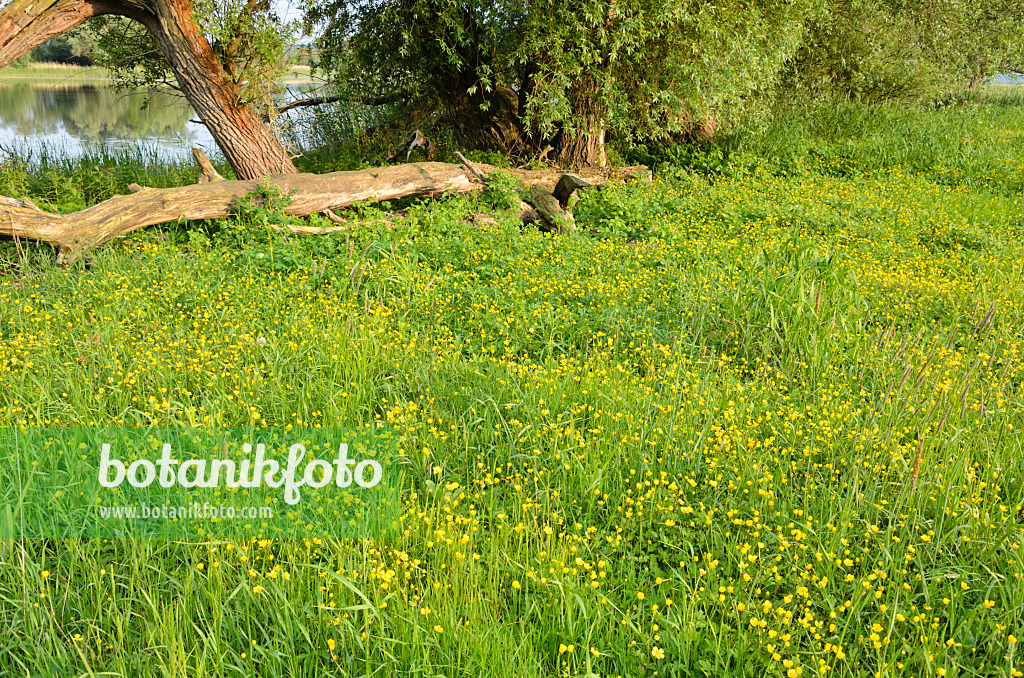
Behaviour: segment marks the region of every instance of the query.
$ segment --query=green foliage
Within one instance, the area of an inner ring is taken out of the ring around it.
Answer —
[[[30,51],[31,60],[38,62],[55,63],[63,63],[84,66],[89,66],[93,64],[100,47],[97,36],[94,29],[95,25],[88,22],[80,26],[52,39]]]
[[[335,0],[329,3],[307,2],[307,31],[318,32],[319,67],[332,78],[335,89],[350,101],[389,105],[382,110],[399,120],[424,119],[436,114],[443,125],[456,129],[463,145],[484,147],[501,145],[492,137],[472,134],[511,105],[519,125],[502,143],[526,157],[515,138],[519,133],[535,151],[552,142],[557,149],[568,137],[594,135],[603,130],[614,137],[617,149],[692,137],[702,121],[715,120],[720,128],[767,124],[768,102],[835,97],[864,102],[908,99],[942,101],[1000,71],[1019,69],[1022,52],[1016,36],[1024,11],[1018,4],[989,0],[977,3],[867,0],[801,0],[797,2],[611,3],[601,0],[543,6],[522,0],[450,3]]]
[[[1011,88],[1001,88],[967,98],[962,104],[940,110],[924,105],[871,104],[831,100],[776,107],[771,123],[759,129],[737,131],[710,144],[667,146],[632,158],[653,165],[659,175],[669,177],[681,173],[695,173],[708,178],[753,176],[759,174],[796,177],[810,174],[855,177],[874,171],[899,170],[920,174],[939,184],[979,187],[1010,195],[1024,191],[1024,179],[1014,159],[1016,130],[1024,118],[1021,94]]]
[[[491,207],[498,211],[517,210],[520,202],[524,199],[525,191],[522,187],[522,182],[520,178],[509,173],[498,171],[492,173],[488,178],[488,183],[484,190],[484,197]]]
[[[965,3],[948,0],[936,2],[887,2],[883,0],[837,0],[808,22],[806,36],[800,49],[787,68],[785,81],[791,91],[806,92],[819,96],[836,96],[870,102],[898,99],[943,97],[948,93],[980,85],[986,78],[1002,71],[1018,69],[1023,55],[1018,38],[1019,26],[1024,17],[1024,5],[993,0]]]
[[[116,86],[120,89],[135,89],[159,84],[172,86],[173,78],[168,63],[152,36],[143,24],[120,16],[101,16],[90,21],[96,25],[100,50],[98,62],[107,69]]]
[[[201,0],[192,4],[194,20],[201,35],[210,43],[227,79],[241,87],[237,105],[256,104],[265,107],[272,105],[274,96],[281,91],[280,80],[289,65],[285,49],[298,29],[297,23],[284,20],[269,3],[252,3],[241,0]],[[95,27],[99,49],[98,60],[112,75],[119,87],[129,89],[161,83],[174,86],[173,77],[165,55],[144,25],[123,16],[102,16],[90,21]]]
[[[236,264],[244,269],[251,269],[280,272],[289,271],[308,263],[306,253],[296,239],[279,230],[282,226],[299,223],[295,219],[284,214],[282,209],[291,203],[291,198],[268,180],[258,184],[257,189],[234,203],[232,217],[216,223],[212,240],[237,252]],[[195,246],[203,244],[203,237],[194,238],[189,230],[189,244]]]
[[[405,109],[424,113],[441,107],[449,124],[471,126],[472,107],[492,113],[505,105],[499,91],[517,98],[516,112],[530,141],[539,148],[547,138],[559,143],[560,134],[590,134],[599,126],[626,140],[690,132],[696,121],[714,117],[735,119],[750,111],[759,95],[771,91],[781,65],[798,46],[803,20],[814,4],[811,0],[785,3],[733,2],[711,8],[700,1],[681,6],[673,2],[611,4],[603,1],[549,5],[516,1],[438,5],[424,0],[409,3],[340,1],[307,4],[307,30],[322,29],[320,68],[332,74],[342,95],[363,102],[404,102]]]

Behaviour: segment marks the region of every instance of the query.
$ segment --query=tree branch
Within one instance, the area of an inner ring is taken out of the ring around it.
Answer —
[[[280,107],[275,107],[276,113],[280,114],[292,109],[301,107],[316,106],[341,101],[343,97],[335,96],[328,96],[326,97],[309,97],[297,100]],[[266,120],[270,116],[264,116]]]
[[[103,2],[84,0],[59,0],[49,3],[38,0],[10,0],[0,11],[0,68],[5,67],[19,57],[35,47],[80,25],[90,18],[104,14],[121,13],[122,8],[115,2]]]

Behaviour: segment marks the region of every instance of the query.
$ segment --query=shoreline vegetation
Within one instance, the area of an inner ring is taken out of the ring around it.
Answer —
[[[0,70],[0,80],[9,79],[38,79],[61,78],[77,80],[102,81],[112,81],[105,68],[97,66],[81,66],[72,64],[56,63],[33,62],[23,66],[13,65]],[[299,65],[292,65],[281,80],[282,84],[301,84],[320,81],[311,77],[311,70],[309,66]]]

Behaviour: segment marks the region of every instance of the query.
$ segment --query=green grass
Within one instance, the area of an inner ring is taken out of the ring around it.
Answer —
[[[358,426],[379,422],[401,434],[407,485],[401,536],[394,540],[154,541],[120,539],[8,541],[0,552],[0,675],[211,676],[529,676],[1018,676],[1023,667],[1017,647],[1024,632],[1024,467],[1022,399],[1024,220],[1016,174],[1024,156],[1014,138],[1024,131],[1024,109],[1009,101],[933,112],[818,108],[772,130],[732,142],[732,159],[716,164],[714,149],[677,158],[690,170],[661,166],[654,185],[610,186],[585,194],[574,209],[583,233],[559,238],[521,229],[500,209],[495,226],[470,224],[470,214],[495,209],[508,195],[453,197],[411,205],[405,219],[386,224],[379,206],[363,206],[359,231],[319,238],[288,237],[260,225],[278,218],[258,208],[224,221],[153,229],[97,250],[87,265],[59,269],[47,248],[7,243],[0,268],[0,421],[7,425]],[[153,171],[149,185],[185,180],[187,168],[96,169],[51,161],[52,172],[7,163],[1,179],[62,210],[103,198],[130,177]],[[961,131],[976,135],[973,147],[952,144]],[[906,149],[883,155],[900,138]]]
[[[847,176],[899,168],[946,186],[964,185],[1014,196],[1024,190],[1024,175],[1018,162],[1024,116],[1024,94],[1020,88],[992,87],[963,101],[929,107],[911,107],[895,104],[873,105],[854,103],[813,102],[780,106],[761,130],[732,134],[711,147],[671,149],[666,158],[669,163],[713,174],[744,175],[760,170],[786,176],[814,173]]]

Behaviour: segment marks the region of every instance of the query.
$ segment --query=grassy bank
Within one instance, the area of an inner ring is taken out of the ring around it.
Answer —
[[[6,425],[389,425],[403,437],[406,488],[401,537],[391,540],[227,541],[54,540],[13,542],[0,552],[0,676],[94,674],[185,676],[261,675],[634,676],[1019,676],[1024,668],[1017,645],[1024,631],[1024,458],[1021,444],[1024,211],[1019,197],[1024,109],[1012,102],[909,114],[879,109],[822,110],[727,147],[679,154],[652,185],[611,186],[585,194],[574,210],[585,235],[557,237],[518,230],[506,191],[413,204],[404,219],[385,225],[380,206],[365,206],[359,232],[319,238],[289,238],[262,226],[278,217],[258,209],[221,222],[156,229],[100,249],[88,268],[59,269],[45,249],[4,244],[0,285],[0,420]],[[101,199],[129,175],[92,185],[88,167],[29,168],[8,163],[0,176],[0,194],[29,196],[63,209]],[[498,209],[495,225],[471,224],[470,214]],[[146,185],[184,178],[171,172]]]
[[[39,62],[34,62],[26,65],[9,66],[0,70],[0,78],[53,78],[101,79],[106,80],[108,76],[106,69],[99,67],[90,67],[71,64]]]
[[[39,62],[33,62],[25,65],[9,66],[0,70],[0,79],[7,78],[49,78],[99,80],[109,80],[109,73],[105,68],[97,66],[81,66],[72,64]],[[283,79],[287,82],[304,82],[310,79],[310,67],[301,65],[292,65],[286,72]]]

